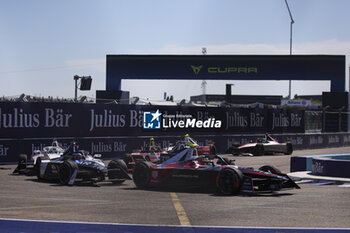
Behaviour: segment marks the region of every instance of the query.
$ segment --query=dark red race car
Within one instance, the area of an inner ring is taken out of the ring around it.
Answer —
[[[190,147],[196,148],[198,155],[210,156],[216,154],[216,149],[212,141],[209,141],[208,145],[203,146],[199,146],[193,139],[187,136],[186,141],[184,140],[177,141],[175,145],[163,149],[158,145],[154,143],[154,139],[152,137],[149,144],[139,150],[125,156],[124,161],[128,167],[128,171],[131,172],[134,168],[137,163],[143,161],[149,161],[153,163],[161,163],[175,155],[184,149]]]
[[[158,163],[161,159],[161,155],[164,156],[168,157],[168,153],[160,148],[159,146],[146,146],[146,147],[141,149],[141,150],[134,152],[125,156],[124,161],[126,164],[129,172],[131,172],[134,168],[137,163],[143,161],[149,161],[153,163]]]
[[[181,151],[185,148],[188,147],[192,147],[197,149],[198,156],[199,155],[203,155],[208,156],[217,154],[216,153],[216,148],[212,141],[210,140],[208,143],[208,145],[201,146],[194,140],[190,137],[188,136],[184,139],[176,142],[175,146],[171,146],[167,148],[166,149],[166,150],[168,153],[173,155],[176,154]]]
[[[219,156],[215,156],[215,159],[211,160],[203,156],[198,156],[196,148],[185,148],[185,149],[169,159],[160,164],[154,164],[150,162],[144,161],[137,163],[133,172],[133,181],[138,188],[145,188],[155,186],[180,187],[178,186],[187,187],[192,186],[215,187],[220,192],[227,195],[232,195],[240,193],[266,192],[270,192],[293,188],[300,188],[297,184],[286,175],[282,173],[277,169],[271,166],[262,166],[259,170],[249,167],[243,167],[234,165],[234,160],[230,161]]]

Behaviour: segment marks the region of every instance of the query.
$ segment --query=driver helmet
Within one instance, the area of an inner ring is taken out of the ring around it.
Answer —
[[[190,141],[189,138],[189,134],[188,133],[184,135],[184,140],[186,143]]]
[[[72,159],[75,160],[79,160],[83,159],[83,155],[80,153],[73,153],[72,155]]]
[[[155,144],[154,138],[152,138],[154,137],[150,138],[150,146],[154,146]]]
[[[184,142],[187,144],[185,145],[193,148],[197,146],[196,142],[192,140],[189,136],[189,134],[185,134]]]

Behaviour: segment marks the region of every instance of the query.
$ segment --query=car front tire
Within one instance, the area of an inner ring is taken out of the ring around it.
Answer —
[[[64,185],[68,185],[69,182],[76,168],[77,170],[78,168],[78,167],[76,163],[74,161],[70,160],[66,160],[60,167],[59,172],[59,179],[61,184]]]
[[[243,179],[243,175],[242,172],[237,169],[233,168],[223,168],[218,175],[216,183],[218,190],[222,193],[226,195],[234,195],[239,193],[240,191]]]

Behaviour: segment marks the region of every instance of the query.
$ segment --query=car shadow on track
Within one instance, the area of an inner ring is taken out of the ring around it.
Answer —
[[[274,192],[271,192],[267,193],[241,193],[236,196],[249,197],[276,197],[291,196],[295,194],[291,193],[282,193]],[[216,196],[229,197],[229,195],[226,195],[219,193],[212,196]]]
[[[138,188],[134,186],[132,187],[127,187],[123,189],[128,190],[139,190],[153,192],[168,192],[187,193],[195,193],[208,194],[212,194],[217,191],[214,188],[214,190],[203,188],[193,187],[189,188],[173,187],[152,187],[141,189]]]
[[[288,196],[295,195],[292,193],[286,193],[288,192],[281,193],[275,192],[253,193],[241,193],[234,195],[226,195],[221,193],[215,188],[191,187],[193,188],[167,187],[152,187],[145,189],[140,189],[136,187],[125,187],[124,190],[139,190],[153,192],[161,192],[168,193],[172,192],[181,193],[205,194],[207,194],[210,196],[217,197],[222,197],[222,198],[235,196],[248,197],[246,198],[253,197],[277,197]]]
[[[111,182],[98,182],[100,183],[92,182],[77,182],[73,185],[71,186],[84,187],[95,187],[97,188],[105,186],[116,186],[114,187],[126,186],[126,184],[115,184]],[[43,183],[50,184],[50,186],[54,186],[57,187],[61,186],[62,187],[66,187],[70,185],[65,185],[61,184],[57,181],[51,180],[41,180],[34,178],[29,178],[31,179],[26,179],[26,181],[30,181],[38,183]]]
[[[257,156],[257,155],[241,154],[231,154],[230,156],[234,158],[241,157],[251,157],[260,158],[266,156],[290,156],[292,155],[288,155],[281,153],[277,153],[278,152],[274,153],[265,153],[267,154]]]

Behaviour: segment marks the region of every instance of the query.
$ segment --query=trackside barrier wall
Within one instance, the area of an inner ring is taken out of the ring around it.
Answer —
[[[17,139],[26,138],[67,137],[87,137],[132,136],[167,135],[183,135],[188,132],[198,134],[216,134],[220,135],[225,134],[264,133],[304,133],[304,111],[297,109],[242,108],[209,107],[167,106],[126,105],[108,104],[57,103],[43,102],[0,102],[0,138],[13,138]],[[144,112],[156,112],[157,110],[162,114],[160,117],[161,129],[143,129],[143,116]],[[175,125],[176,121],[186,121],[187,118],[204,121],[208,119],[208,123],[219,121],[222,123],[215,128],[213,125],[200,127],[195,126],[188,129]]]
[[[317,155],[299,156],[295,156],[291,157],[291,161],[290,170],[291,172],[304,171],[312,171],[313,174],[317,175],[345,177],[349,177],[350,175],[349,170],[350,172],[350,154],[330,154],[326,155]]]
[[[87,150],[94,154],[101,154],[103,158],[111,158],[122,157],[148,143],[150,136],[121,136],[117,137],[75,137],[37,138],[13,139],[0,139],[0,162],[17,162],[19,154],[25,154],[30,155],[33,150],[40,149],[51,144],[53,139],[57,139],[61,143],[66,146],[73,140],[79,144],[81,149]],[[350,146],[350,133],[328,133],[326,134],[272,134],[273,137],[282,142],[290,140],[293,145],[294,149],[320,148],[333,147]],[[225,153],[232,144],[244,144],[249,142],[258,138],[262,138],[265,134],[256,134],[242,135],[244,134],[227,135],[211,134],[205,135],[189,134],[201,145],[207,145],[211,139],[216,147],[218,153]],[[165,147],[179,140],[182,136],[158,136],[154,135],[155,140],[161,147]],[[306,166],[304,162],[302,166]]]
[[[267,131],[280,141],[290,140],[295,149],[330,147],[350,145],[350,133],[304,134],[304,111],[296,109],[240,108],[210,107],[156,106],[127,105],[36,102],[0,102],[0,162],[16,162],[19,154],[31,154],[33,150],[40,149],[51,144],[54,138],[67,145],[73,140],[80,144],[82,149],[88,150],[92,153],[100,153],[104,158],[122,157],[147,143],[150,137],[155,137],[160,146],[164,147],[179,140],[184,134],[188,133],[202,145],[208,144],[209,140],[213,141],[219,153],[224,153],[233,144],[244,144],[263,136]],[[158,129],[143,129],[143,112],[148,111],[157,111],[161,113],[162,124],[167,123],[164,116],[175,116],[174,120],[182,120],[185,115],[197,120],[206,120],[210,118],[220,120],[222,124],[219,128],[192,128],[170,127]]]
[[[335,177],[339,177],[350,178],[350,154],[347,156],[341,156],[323,157],[313,158],[312,161],[312,173],[313,175],[317,175]]]

